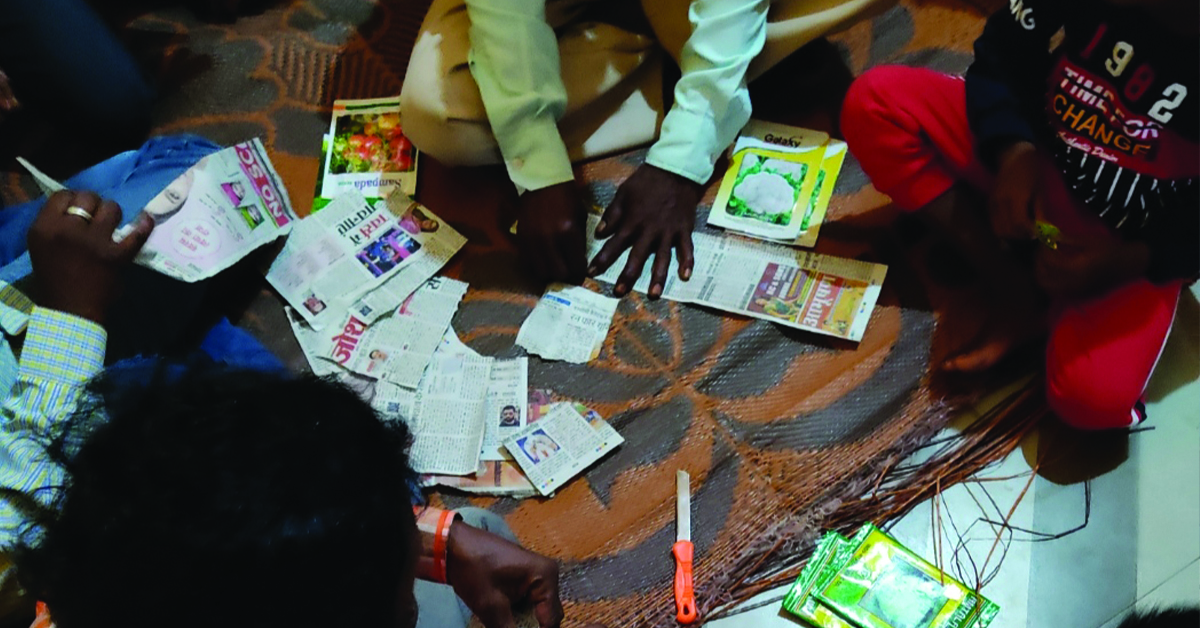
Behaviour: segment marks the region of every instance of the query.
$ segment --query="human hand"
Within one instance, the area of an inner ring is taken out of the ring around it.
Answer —
[[[990,221],[995,234],[1003,239],[1020,240],[1032,239],[1034,235],[1035,216],[1043,215],[1043,198],[1041,186],[1041,169],[1038,160],[1036,147],[1030,142],[1020,141],[1007,148],[1001,155],[993,192],[989,200]]]
[[[37,301],[41,306],[75,315],[103,325],[105,313],[117,293],[119,272],[123,266],[131,262],[147,240],[153,227],[153,220],[143,214],[136,219],[134,231],[119,243],[114,243],[112,237],[122,217],[120,207],[112,201],[102,201],[92,192],[59,191],[49,198],[32,225],[27,237]],[[91,220],[67,213],[68,208],[81,210],[92,216]]]
[[[586,212],[574,181],[570,181],[535,190],[528,191],[521,196],[518,217],[517,240],[522,259],[534,278],[539,281],[563,281],[578,284],[583,280],[586,262]]]
[[[11,82],[6,73],[0,70],[0,112],[9,112],[13,111],[19,107],[19,103],[15,96],[11,86]]]
[[[621,186],[605,212],[596,231],[596,238],[611,237],[592,261],[587,274],[594,276],[602,273],[617,260],[626,249],[631,249],[625,266],[618,278],[614,290],[615,296],[623,296],[629,292],[642,274],[643,267],[651,255],[655,256],[648,296],[655,298],[660,297],[666,281],[673,249],[678,257],[680,279],[688,280],[691,276],[694,261],[692,238],[696,210],[704,187],[681,176],[644,163]]]
[[[1057,248],[1039,247],[1035,257],[1035,277],[1038,284],[1050,295],[1060,297],[1081,298],[1101,293],[1110,288],[1143,275],[1149,265],[1149,249],[1144,243],[1123,241],[1115,238],[1085,240],[1060,238]]]
[[[558,564],[552,560],[533,553],[489,532],[458,522],[451,527],[448,542],[447,579],[460,599],[468,606],[487,628],[515,628],[513,607],[532,607],[541,628],[558,628],[565,616],[558,593]]]

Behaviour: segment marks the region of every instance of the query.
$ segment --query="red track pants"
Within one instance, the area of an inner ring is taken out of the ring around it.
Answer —
[[[846,141],[877,189],[891,197],[897,206],[907,210],[919,210],[962,180],[987,193],[993,185],[993,175],[978,161],[966,111],[965,82],[960,78],[925,69],[889,66],[872,69],[855,81],[845,99],[841,122]],[[1066,422],[1080,429],[1107,429],[1131,427],[1142,420],[1144,411],[1140,401],[1170,331],[1183,281],[1157,285],[1141,278],[1088,301],[1054,303],[1046,359],[1047,392],[1050,406]],[[1073,199],[1052,163],[1047,162],[1046,186],[1048,219],[1068,233],[1112,237],[1106,226]]]

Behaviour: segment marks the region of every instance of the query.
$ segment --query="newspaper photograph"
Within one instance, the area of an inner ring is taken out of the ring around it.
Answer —
[[[323,163],[320,175],[320,188],[316,199],[332,199],[352,188],[368,198],[384,198],[397,188],[410,196],[415,194],[417,178],[418,152],[403,132],[398,97],[358,100],[335,100],[330,128],[323,145]],[[319,209],[328,203],[314,203],[314,212]]]
[[[516,343],[530,353],[548,360],[560,360],[577,364],[586,363],[598,357],[608,334],[619,300],[591,291],[584,287],[561,284],[551,284],[519,329]]]
[[[484,414],[485,426],[485,433],[480,455],[480,460],[491,461],[510,459],[502,442],[527,425],[528,366],[528,358],[523,357],[513,359],[495,359],[492,363],[487,384],[486,409]]]
[[[553,406],[546,415],[507,439],[504,445],[541,495],[549,495],[625,441],[607,422],[596,428],[569,403],[561,403]]]
[[[825,149],[829,136],[823,132],[752,120],[742,130],[734,145],[729,168],[723,178],[709,216],[708,223],[757,237],[788,241],[795,240],[812,220],[813,191],[820,176]]]
[[[443,277],[434,277],[410,295],[395,312],[368,325],[349,310],[338,324],[322,330],[317,356],[332,361],[351,371],[412,389],[416,388],[428,363],[437,349],[468,287],[466,283]]]
[[[680,302],[693,303],[774,322],[790,327],[855,341],[861,341],[888,270],[886,265],[817,254],[732,235],[718,236],[698,232],[693,234],[694,268],[690,281],[679,280],[677,259],[672,259],[661,297]],[[596,279],[613,283],[623,269],[628,256],[627,250],[610,268]],[[592,239],[596,219],[589,218],[589,259],[598,253],[604,242]],[[651,265],[647,264],[633,289],[644,293],[649,289]]]
[[[439,352],[434,355],[417,389],[411,417],[407,417],[415,440],[410,453],[413,470],[425,474],[468,475],[477,470],[484,435],[487,385],[492,361],[487,358],[446,354]]]
[[[371,204],[357,191],[352,190],[340,195],[324,209],[297,223],[291,236],[267,272],[267,279],[291,306],[298,311],[313,328],[319,330],[342,321],[347,310],[367,325],[398,308],[402,302],[437,272],[465,243],[465,238],[434,214],[401,192],[395,191],[384,201]]]

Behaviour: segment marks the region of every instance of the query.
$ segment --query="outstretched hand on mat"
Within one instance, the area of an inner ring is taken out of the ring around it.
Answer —
[[[605,212],[595,234],[597,238],[610,238],[591,262],[588,273],[592,276],[602,273],[628,249],[630,254],[614,288],[615,296],[623,296],[629,292],[642,274],[644,265],[654,257],[648,294],[652,299],[661,296],[666,281],[673,251],[678,256],[678,276],[685,281],[691,277],[694,262],[692,236],[696,209],[703,192],[703,186],[676,174],[644,163],[621,186]]]

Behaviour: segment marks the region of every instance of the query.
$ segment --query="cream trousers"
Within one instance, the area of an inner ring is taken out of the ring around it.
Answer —
[[[665,113],[662,86],[663,51],[678,63],[681,51],[692,30],[687,13],[692,0],[625,0],[630,11],[643,10],[653,32],[653,37],[624,30],[609,24],[579,21],[579,13],[598,0],[547,0],[547,21],[557,31],[562,75],[567,92],[567,108],[558,125],[572,160],[582,160],[626,150],[655,140]],[[420,150],[448,165],[479,165],[501,163],[502,159],[488,122],[481,96],[468,67],[469,21],[464,0],[433,0],[413,50],[401,94],[402,121],[405,133]],[[809,42],[845,28],[890,6],[895,0],[774,0],[769,10],[766,44],[750,67],[748,79],[753,79]]]

